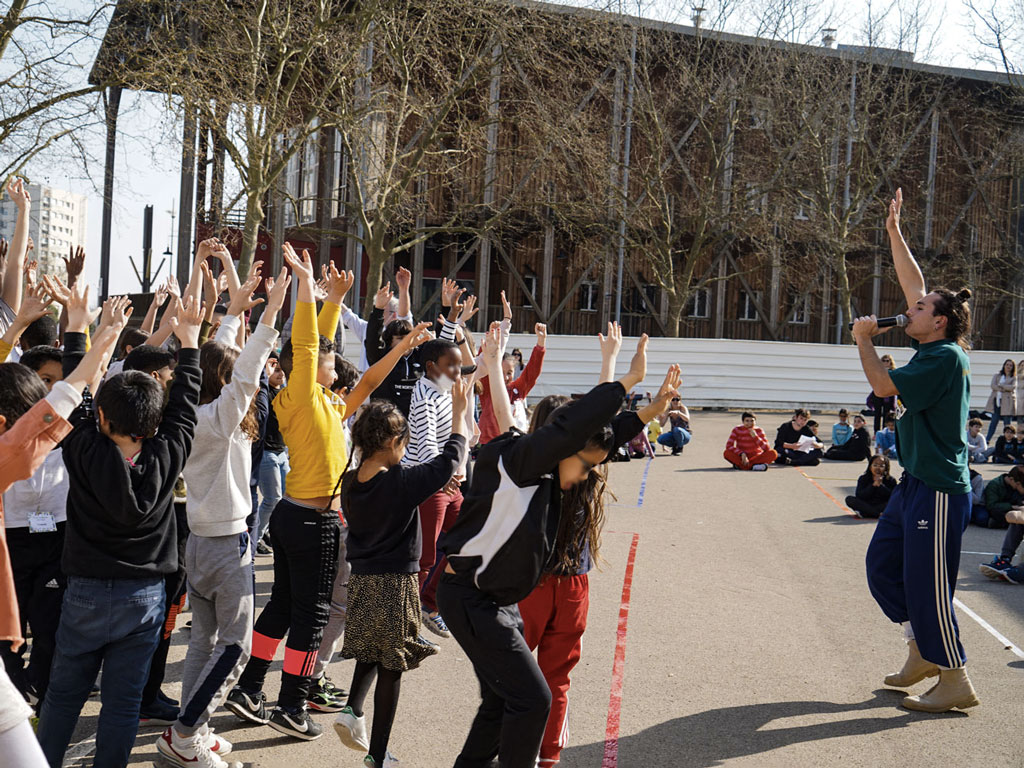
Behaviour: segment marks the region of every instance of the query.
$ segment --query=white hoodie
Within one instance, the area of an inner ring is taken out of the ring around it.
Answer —
[[[236,360],[230,382],[224,386],[218,398],[197,408],[197,423],[191,453],[182,472],[188,487],[187,510],[189,526],[193,534],[204,537],[235,535],[246,531],[246,519],[252,508],[250,485],[252,444],[241,428],[241,423],[259,387],[260,376],[278,336],[277,330],[259,323]],[[224,316],[214,340],[233,347],[240,319],[236,316]]]

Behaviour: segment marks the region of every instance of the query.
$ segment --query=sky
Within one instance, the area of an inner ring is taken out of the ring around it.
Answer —
[[[122,98],[122,115],[117,148],[113,220],[111,293],[132,292],[141,290],[127,257],[132,256],[139,262],[141,254],[143,209],[146,204],[154,205],[154,270],[168,247],[175,251],[171,211],[178,209],[182,125],[174,123],[165,96],[125,92]],[[923,25],[925,31],[915,51],[916,60],[948,66],[994,69],[995,65],[981,61],[987,53],[975,38],[969,16],[961,0],[938,0],[923,3],[928,10]],[[98,282],[102,208],[103,142],[102,130],[85,138],[93,158],[85,165],[65,160],[50,163],[45,156],[31,163],[26,171],[32,179],[81,193],[89,196],[86,279],[95,286]],[[838,9],[825,26],[836,26],[839,43],[859,44],[872,8],[877,15],[880,4],[874,0],[851,0],[835,5]],[[689,25],[689,4],[655,0],[644,3],[644,15]],[[726,31],[747,34],[755,31],[743,17],[745,9],[774,0],[734,0],[741,8],[723,27]],[[715,0],[704,0],[707,19],[714,19],[720,10]],[[85,6],[85,0],[63,0],[61,6]],[[158,277],[168,275],[174,259],[168,259]],[[571,4],[584,4],[586,0],[559,0]],[[626,12],[636,11],[636,3],[630,6],[624,2]],[[994,0],[997,7],[1014,0]],[[91,62],[83,62],[83,78]],[[891,26],[895,13],[884,22]],[[903,12],[913,0],[905,0]],[[42,5],[53,0],[39,0]],[[817,39],[801,41],[815,43]]]

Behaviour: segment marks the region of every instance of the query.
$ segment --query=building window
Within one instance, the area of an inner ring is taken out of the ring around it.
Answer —
[[[752,182],[746,182],[746,192],[745,196],[747,209],[750,213],[760,215],[764,213],[767,206],[767,192],[762,192],[759,186]]]
[[[756,308],[756,304],[760,304],[762,293],[756,290],[752,295],[745,291],[740,291],[738,320],[753,321],[758,319],[758,313]]]
[[[536,275],[530,274],[525,274],[523,277],[523,281],[529,293],[524,292],[522,307],[532,307],[529,296],[533,296],[534,299],[537,300],[537,279]]]
[[[300,154],[297,150],[290,156],[286,166],[285,175],[284,220],[285,227],[291,227],[296,224],[295,201],[299,196],[300,174]]]
[[[698,319],[708,319],[710,316],[710,290],[706,288],[700,288],[693,292],[688,301],[686,311],[686,316]]]
[[[762,98],[758,98],[753,101],[750,110],[750,127],[754,129],[764,129],[768,126],[769,120],[769,106],[767,100]]]
[[[580,310],[587,312],[598,312],[599,299],[598,284],[592,281],[586,281],[580,284]]]
[[[805,325],[809,323],[810,313],[810,297],[807,293],[793,297],[793,309],[789,320],[790,324]]]
[[[305,224],[314,222],[316,218],[316,209],[318,178],[319,144],[318,133],[315,132],[306,139],[303,148],[301,184],[300,223]]]
[[[335,216],[343,218],[346,214],[346,206],[349,201],[349,157],[340,131],[335,131],[335,176],[337,184],[335,196]]]
[[[802,190],[798,194],[796,204],[796,209],[794,215],[794,220],[803,221],[808,221],[813,215],[814,207],[813,200],[809,192]]]

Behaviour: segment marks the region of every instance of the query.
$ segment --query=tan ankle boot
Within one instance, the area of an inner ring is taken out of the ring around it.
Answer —
[[[933,713],[939,713],[946,712],[952,709],[965,709],[978,705],[980,702],[964,667],[950,670],[941,670],[939,683],[926,693],[919,696],[907,696],[901,704],[908,709]]]
[[[899,688],[909,687],[927,678],[939,675],[939,668],[934,664],[922,658],[915,640],[911,639],[908,643],[908,657],[901,671],[887,676],[884,681],[887,686]]]

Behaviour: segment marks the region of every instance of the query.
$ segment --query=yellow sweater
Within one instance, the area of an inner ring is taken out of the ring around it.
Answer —
[[[340,306],[326,301],[317,320],[314,303],[297,302],[291,340],[293,351],[292,371],[286,387],[275,397],[273,404],[283,439],[288,449],[290,469],[286,479],[286,493],[291,498],[306,499],[331,495],[347,462],[347,452],[343,426],[346,410],[344,402],[316,382],[319,359],[319,334],[333,340],[340,313]]]

